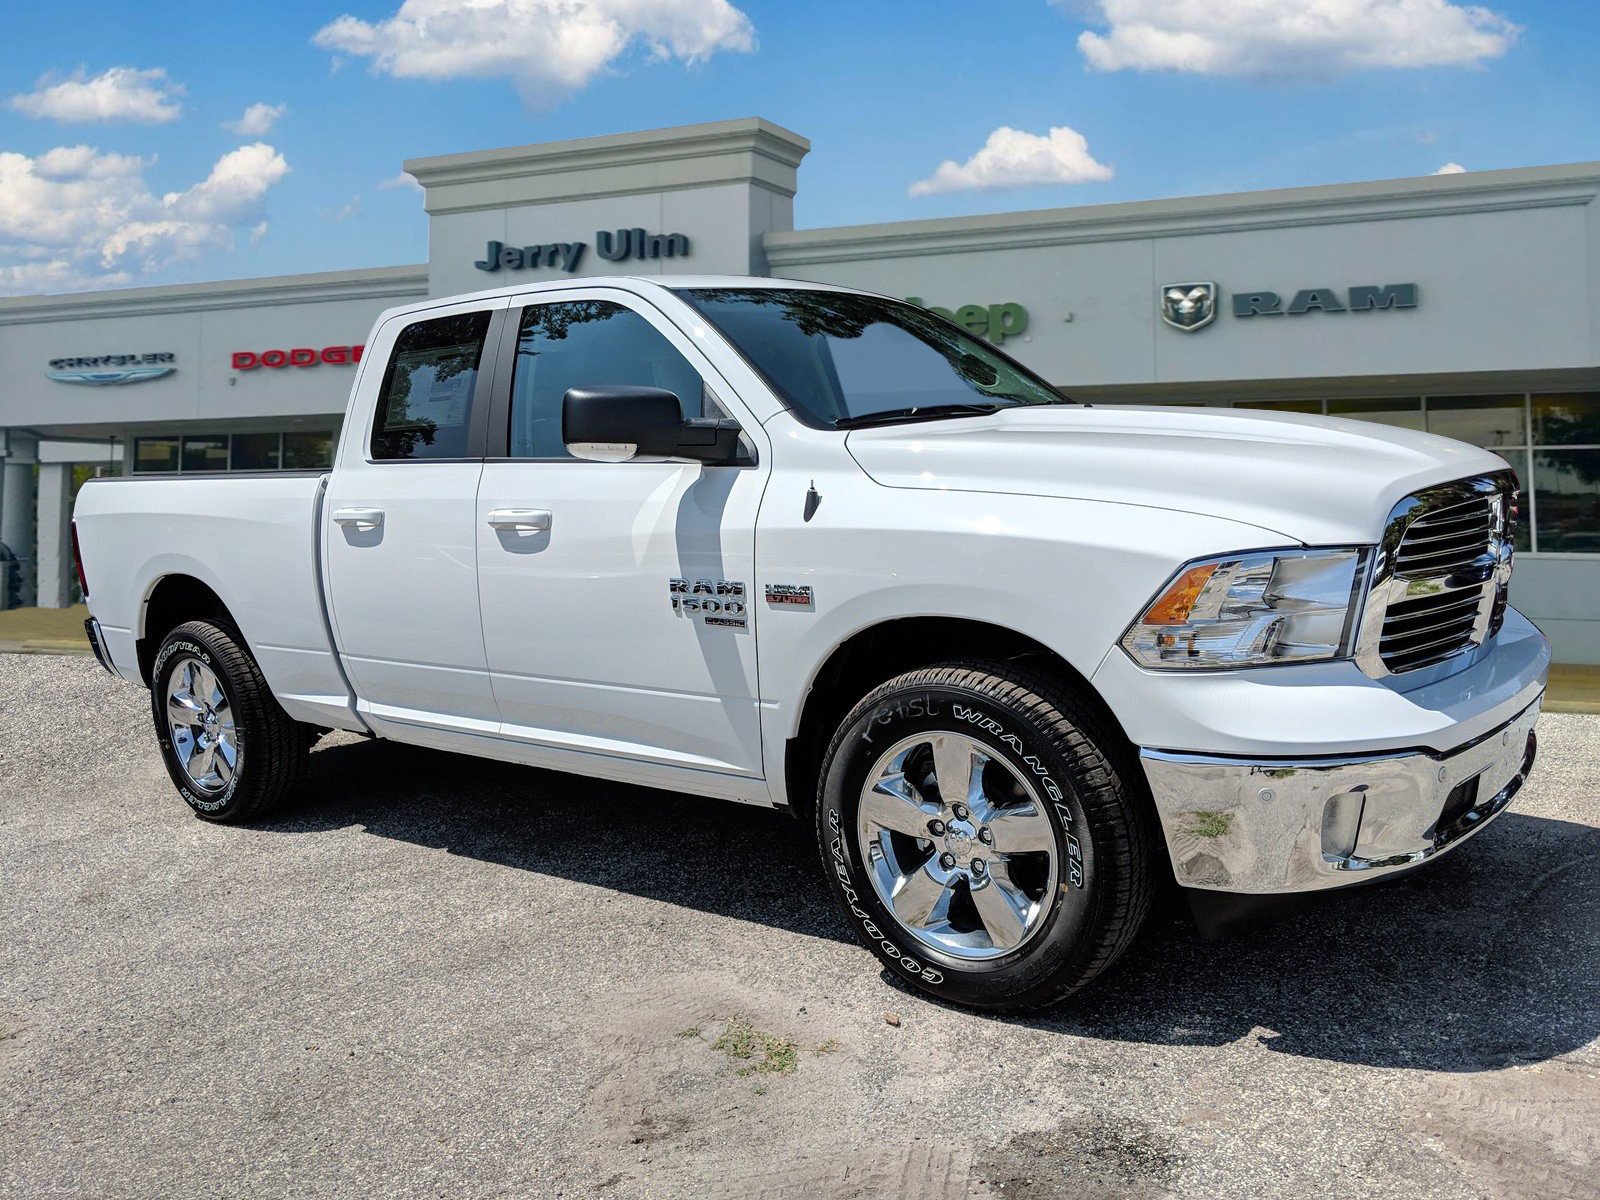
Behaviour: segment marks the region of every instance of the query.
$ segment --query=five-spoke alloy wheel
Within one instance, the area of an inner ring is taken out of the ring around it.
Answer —
[[[1018,948],[1041,928],[1055,900],[1060,872],[1055,834],[1041,793],[993,748],[962,732],[940,730],[903,739],[884,752],[868,773],[857,813],[858,848],[878,897],[910,934],[926,947],[966,961],[993,958]]]
[[[179,656],[167,682],[167,717],[173,751],[190,783],[203,794],[214,795],[225,789],[238,766],[239,752],[234,716],[227,695],[214,671],[197,657],[187,654]]]
[[[816,813],[819,842],[830,884],[861,939],[901,979],[953,1001],[995,1009],[1035,1009],[1062,999],[1093,979],[1125,949],[1144,920],[1152,889],[1150,817],[1122,737],[1106,718],[1055,678],[1010,663],[972,662],[927,667],[894,678],[864,697],[841,721],[823,760]]]

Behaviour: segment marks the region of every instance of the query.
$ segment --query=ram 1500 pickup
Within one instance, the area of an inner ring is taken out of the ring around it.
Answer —
[[[620,278],[564,281],[415,304],[382,314],[360,362],[331,471],[96,480],[82,489],[74,515],[94,647],[111,672],[149,688],[159,751],[182,798],[207,821],[253,820],[296,789],[315,739],[331,729],[782,809],[813,823],[829,885],[863,941],[894,974],[948,999],[996,1009],[1044,1006],[1086,984],[1130,944],[1163,877],[1217,909],[1391,876],[1454,847],[1501,813],[1529,775],[1549,656],[1544,636],[1506,602],[1519,493],[1506,461],[1480,448],[1408,430],[1242,410],[1079,405],[990,345],[921,307],[853,290],[769,279]]]

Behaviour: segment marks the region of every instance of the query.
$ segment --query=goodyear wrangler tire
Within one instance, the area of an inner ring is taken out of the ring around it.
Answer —
[[[1150,819],[1128,773],[1134,767],[1119,742],[1067,688],[1010,664],[971,661],[921,669],[893,679],[866,696],[842,721],[824,759],[816,808],[817,831],[829,883],[860,937],[894,975],[947,1000],[988,1009],[1032,1009],[1060,1001],[1099,975],[1127,948],[1145,919],[1153,890]]]
[[[245,821],[263,815],[293,792],[303,780],[311,740],[305,729],[285,714],[235,630],[216,624],[198,620],[177,626],[164,640],[153,663],[151,692],[153,715],[163,760],[177,789],[198,816],[213,822]]]

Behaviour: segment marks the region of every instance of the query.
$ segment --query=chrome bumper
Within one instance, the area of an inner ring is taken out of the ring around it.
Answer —
[[[1148,750],[1140,751],[1179,885],[1240,893],[1302,892],[1351,884],[1409,867],[1450,849],[1503,811],[1522,786],[1534,762],[1540,697],[1512,720],[1473,741],[1441,754],[1424,752],[1316,759],[1251,760]]]

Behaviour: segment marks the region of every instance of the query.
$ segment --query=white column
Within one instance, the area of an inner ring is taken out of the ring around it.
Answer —
[[[0,540],[20,559],[20,602],[23,607],[34,604],[34,564],[35,549],[34,526],[34,469],[37,457],[37,439],[11,430],[7,441],[9,453],[3,461],[3,473],[0,477]],[[7,604],[6,588],[0,586],[0,608]]]
[[[63,608],[70,606],[75,572],[70,541],[72,463],[43,463],[39,468],[37,520],[38,536],[37,603],[40,607]]]

